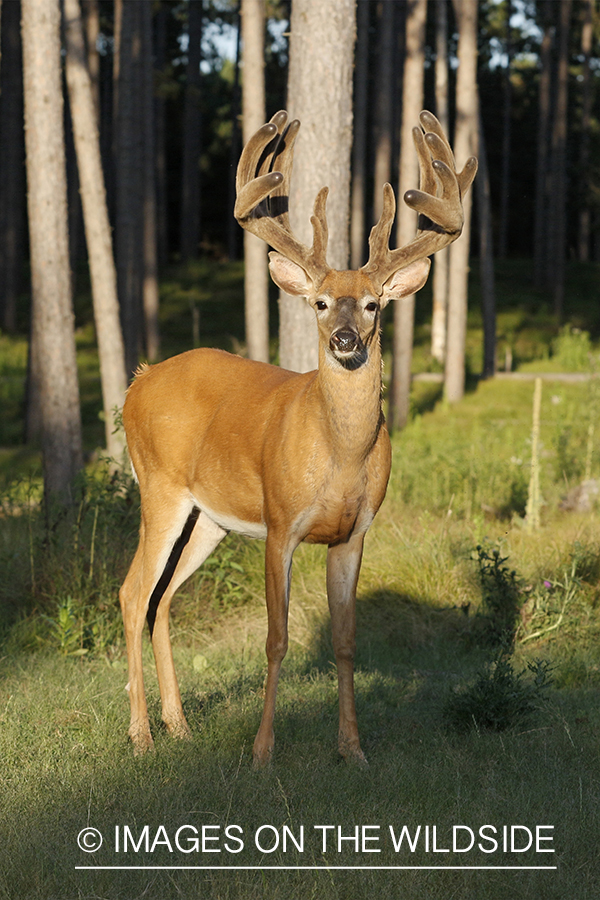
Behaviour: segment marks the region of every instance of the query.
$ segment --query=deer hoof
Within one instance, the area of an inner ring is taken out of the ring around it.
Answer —
[[[141,729],[131,730],[130,728],[129,736],[133,744],[134,754],[136,756],[140,756],[154,749],[154,742],[149,730],[150,729]]]

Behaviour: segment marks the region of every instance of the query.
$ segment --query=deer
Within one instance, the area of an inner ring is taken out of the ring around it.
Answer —
[[[345,760],[367,763],[359,740],[354,691],[356,593],[365,536],[384,498],[391,469],[391,444],[382,409],[381,311],[391,301],[417,292],[427,280],[431,255],[459,237],[463,223],[462,198],[476,175],[477,161],[471,157],[457,173],[452,150],[436,117],[425,110],[413,131],[420,172],[420,188],[407,191],[403,200],[418,213],[418,230],[413,241],[392,251],[388,243],[396,210],[393,187],[386,183],[381,217],[370,233],[368,262],[357,270],[336,271],[327,265],[326,186],[318,192],[314,205],[312,247],[299,242],[290,228],[288,202],[294,143],[301,124],[282,110],[256,132],[243,149],[237,170],[235,216],[240,225],[272,246],[268,263],[273,281],[286,293],[305,298],[315,312],[318,334],[318,369],[302,374],[211,348],[197,348],[139,370],[125,397],[123,419],[131,465],[140,490],[141,520],[138,547],[119,595],[126,639],[131,713],[129,735],[137,755],[153,748],[142,671],[142,634],[147,619],[156,664],[164,725],[173,736],[190,737],[175,670],[169,633],[169,610],[174,593],[231,531],[265,541],[266,645],[267,666],[262,717],[253,747],[253,765],[266,766],[273,757],[276,696],[281,666],[288,647],[288,612],[293,554],[302,541],[327,546],[326,585],[337,671],[339,714],[338,751]]]

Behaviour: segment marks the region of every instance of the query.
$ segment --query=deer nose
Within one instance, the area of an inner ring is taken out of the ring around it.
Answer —
[[[330,341],[330,347],[333,351],[344,352],[350,352],[356,349],[359,343],[359,337],[357,333],[349,330],[341,330],[332,334]]]

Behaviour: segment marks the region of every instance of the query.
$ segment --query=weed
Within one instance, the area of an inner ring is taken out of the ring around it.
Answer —
[[[560,330],[558,335],[552,343],[552,357],[560,364],[561,368],[568,372],[588,371],[590,367],[591,341],[589,333],[567,324]]]
[[[457,731],[465,731],[473,727],[478,731],[487,730],[500,731],[521,725],[540,709],[544,700],[544,693],[553,682],[551,674],[552,667],[548,661],[538,659],[527,664],[527,668],[516,674],[508,656],[502,652],[497,659],[478,674],[472,683],[467,686],[453,690],[444,706],[444,718],[449,727]]]
[[[489,550],[478,544],[475,551],[479,570],[479,579],[482,593],[483,627],[484,635],[489,643],[508,647],[512,645],[522,600],[521,595],[521,584],[516,572],[505,565],[509,557],[502,557],[498,549]]]

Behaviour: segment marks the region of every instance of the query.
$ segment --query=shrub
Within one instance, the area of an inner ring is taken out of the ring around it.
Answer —
[[[542,707],[544,700],[544,693],[552,683],[551,668],[549,661],[539,660],[527,664],[527,668],[516,674],[506,653],[501,653],[495,662],[481,671],[469,685],[453,690],[445,704],[443,714],[447,725],[458,732],[470,729],[499,731],[521,725]]]

